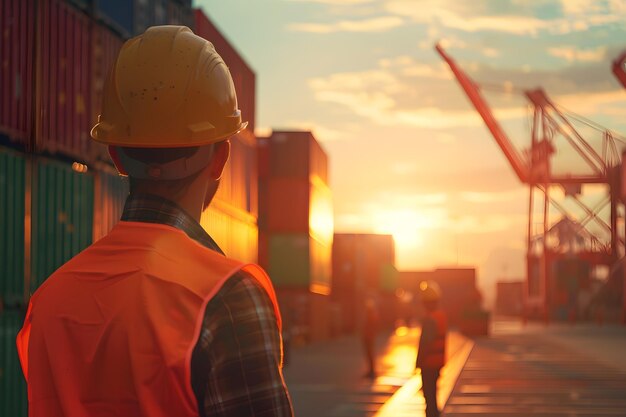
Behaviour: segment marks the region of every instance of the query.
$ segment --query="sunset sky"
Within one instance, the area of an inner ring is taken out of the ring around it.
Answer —
[[[542,86],[557,103],[621,133],[626,133],[626,93],[611,74],[610,62],[626,47],[626,0],[476,0],[472,1],[432,0],[195,0],[240,52],[257,74],[257,125],[261,134],[273,129],[312,129],[331,159],[331,185],[334,194],[336,231],[394,233],[397,247],[397,266],[403,270],[455,265],[476,266],[483,284],[501,277],[523,279],[528,197],[527,188],[520,184],[499,148],[433,47],[437,40],[479,82],[501,85],[508,83],[524,88]],[[495,113],[502,116],[515,143],[530,143],[524,100],[513,98]]]

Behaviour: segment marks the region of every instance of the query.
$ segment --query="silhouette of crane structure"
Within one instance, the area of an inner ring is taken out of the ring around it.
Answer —
[[[618,80],[620,81],[622,85],[626,88],[626,50],[613,62],[613,69],[612,67],[613,72]]]
[[[626,310],[624,276],[622,260],[625,253],[624,232],[619,226],[624,223],[624,209],[621,204],[620,181],[621,148],[626,142],[623,138],[591,121],[566,110],[553,102],[541,88],[530,90],[514,90],[509,86],[502,90],[523,94],[530,105],[530,139],[523,150],[513,144],[482,94],[484,88],[469,77],[443,49],[440,45],[436,45],[436,50],[450,67],[465,93],[480,115],[521,182],[529,186],[527,245],[527,274],[524,303],[525,317],[549,319],[575,319],[582,316],[611,314],[615,318],[626,320]],[[626,85],[626,75],[622,71],[620,80]],[[581,134],[582,127],[587,133]]]

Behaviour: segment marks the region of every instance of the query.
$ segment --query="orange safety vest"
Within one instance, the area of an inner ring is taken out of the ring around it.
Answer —
[[[422,367],[428,369],[441,369],[445,364],[446,337],[447,329],[447,318],[445,314],[442,310],[439,309],[432,312],[427,313],[427,317],[434,321],[436,325],[436,335],[434,340],[423,348],[426,350],[419,355],[423,355],[422,361],[423,365]]]
[[[180,230],[166,225],[136,222],[120,222],[107,236],[98,241],[57,270],[32,296],[26,318],[17,340],[19,356],[28,385],[29,413],[30,417],[137,417],[198,416],[198,404],[191,386],[191,357],[200,333],[206,305],[229,277],[240,270],[245,270],[261,284],[273,302],[279,331],[281,323],[275,294],[269,278],[259,266],[229,259],[197,243]]]

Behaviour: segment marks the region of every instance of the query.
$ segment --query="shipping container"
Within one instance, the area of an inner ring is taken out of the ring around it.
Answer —
[[[0,6],[0,27],[2,31],[2,36],[0,42],[0,93],[0,136],[3,136],[29,150],[31,145],[33,126],[34,73],[35,33],[34,25],[36,21],[35,0],[3,0]]]
[[[124,204],[129,192],[128,178],[120,176],[113,168],[104,166],[95,173],[95,185],[93,233],[93,242],[105,236],[120,219],[123,211]]]
[[[332,193],[327,183],[327,157],[310,132],[288,132],[276,131],[269,137],[261,140],[258,160],[259,168],[259,189],[264,189],[259,200],[260,220],[261,228],[269,233],[299,233],[307,231],[320,242],[330,245],[332,241],[333,221]]]
[[[83,172],[85,167],[78,164],[71,165],[44,158],[38,158],[33,165],[32,206],[32,222],[31,277],[30,288],[33,292],[43,281],[59,267],[92,243],[93,226],[94,177],[90,172]]]
[[[0,280],[0,309],[15,309],[23,306],[25,293],[24,284],[24,266],[25,262],[24,251],[25,247],[24,236],[25,225],[26,169],[26,158],[20,154],[0,148]]]
[[[267,208],[265,211],[267,217],[264,222],[268,232],[275,233],[309,233],[309,216],[310,184],[308,180],[296,178],[275,177],[271,177],[265,182],[267,194],[260,196],[260,199]]]
[[[207,209],[202,214],[200,223],[227,256],[244,262],[255,263],[258,261],[258,229],[256,223],[256,218],[249,213],[235,208],[221,200],[215,199]]]
[[[5,311],[0,313],[0,415],[9,417],[26,417],[28,404],[26,384],[20,365],[16,347],[16,337],[23,323],[23,314],[19,311]]]
[[[203,12],[201,9],[194,9],[195,17],[195,32],[200,36],[210,41],[228,66],[232,76],[237,96],[239,107],[242,113],[242,119],[249,122],[247,130],[254,133],[255,123],[255,74],[243,58],[212,22]]]
[[[258,203],[257,199],[258,177],[256,167],[257,162],[256,147],[256,139],[252,133],[246,130],[235,135],[230,138],[231,150],[229,159],[224,169],[219,188],[217,192],[216,197],[231,204],[237,208],[250,212],[256,216]]]
[[[498,314],[510,316],[520,316],[523,312],[523,299],[524,283],[521,281],[503,282],[501,281],[496,283],[496,293],[495,312]]]
[[[189,27],[193,29],[195,23],[193,17],[193,12],[190,7],[179,3],[175,0],[167,1],[167,24],[172,25],[180,25]]]
[[[106,26],[101,24],[94,23],[92,27],[92,51],[91,71],[92,75],[91,84],[91,113],[89,126],[93,126],[97,121],[98,116],[102,110],[103,90],[105,81],[115,61],[123,43],[123,39]],[[93,156],[96,160],[112,163],[111,162],[106,145],[91,141]]]
[[[394,300],[395,285],[395,251],[393,237],[389,235],[371,234],[348,234],[341,233],[335,234],[332,243],[332,300],[339,305],[343,322],[343,331],[351,332],[356,330],[364,312],[365,300],[370,297],[376,300],[380,309],[389,308],[386,301],[389,293]],[[381,314],[383,325],[391,325],[395,320],[395,306],[390,313],[385,315]]]
[[[323,179],[327,177],[325,172],[311,172],[311,161],[315,148],[319,151],[315,158],[321,160],[327,158],[310,132],[288,132],[276,131],[268,138],[262,140],[258,154],[259,174],[259,231],[264,247],[260,249],[262,266],[267,268],[277,286],[306,289],[311,292],[326,295],[330,294],[331,278],[331,261],[333,230],[333,211],[331,190]],[[325,166],[317,161],[316,167]]]
[[[38,91],[40,92],[38,113],[39,117],[36,135],[36,151],[65,155],[84,162],[91,159],[91,142],[89,138],[91,115],[90,111],[91,101],[91,33],[90,28],[91,22],[88,16],[65,2],[58,0],[40,1],[40,20],[38,37],[40,46]]]
[[[189,4],[184,4],[174,0],[94,0],[94,8],[97,19],[113,29],[123,37],[128,38],[143,33],[149,26],[164,25],[182,25],[187,26],[193,29],[193,12]]]
[[[300,178],[308,180],[310,175],[311,141],[312,135],[309,131],[295,132],[274,131],[269,138],[270,145],[270,155],[269,159],[270,171],[270,176],[275,177]]]
[[[135,0],[94,0],[94,8],[96,16],[108,26],[113,28],[123,36],[128,38],[134,34],[134,23],[135,15],[134,10],[137,3],[145,3],[145,1]]]
[[[390,285],[384,281],[392,278],[385,275],[393,275],[390,271],[395,271],[395,247],[392,235],[378,234],[349,234],[339,233],[334,235],[332,243],[333,289],[341,292],[368,291],[379,292],[384,289],[382,285]]]
[[[144,0],[135,2],[133,29],[133,34],[141,34],[150,26],[171,24],[168,20],[168,0]]]
[[[266,269],[275,286],[280,287],[300,287],[308,290],[311,282],[311,275],[309,238],[308,233],[294,234],[271,234],[268,238],[268,264]]]
[[[324,295],[329,295],[331,291],[331,271],[332,265],[331,261],[332,253],[332,242],[322,242],[310,236],[309,241],[309,259],[310,269],[309,288],[311,292]]]
[[[319,242],[330,249],[332,245],[334,226],[332,192],[326,183],[317,175],[310,175],[308,219],[310,236]]]

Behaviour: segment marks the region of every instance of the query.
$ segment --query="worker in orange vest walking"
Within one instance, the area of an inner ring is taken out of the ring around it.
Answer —
[[[94,140],[107,145],[120,174],[129,176],[130,191],[121,220],[110,233],[59,268],[33,295],[17,343],[22,367],[28,383],[29,416],[48,417],[292,416],[292,409],[281,371],[281,319],[271,281],[260,267],[227,258],[198,221],[215,194],[230,151],[229,137],[247,127],[241,117],[230,72],[212,44],[182,26],[156,26],[124,44],[105,83],[102,114],[91,133]]]
[[[445,365],[447,322],[447,318],[445,314],[439,307],[439,303],[441,296],[441,292],[438,286],[435,282],[425,281],[420,283],[420,290],[421,298],[424,309],[424,314],[422,322],[422,330],[419,341],[416,368],[421,368],[422,382],[422,388],[426,403],[426,417],[439,417],[439,409],[437,403],[437,382],[441,368]]]

